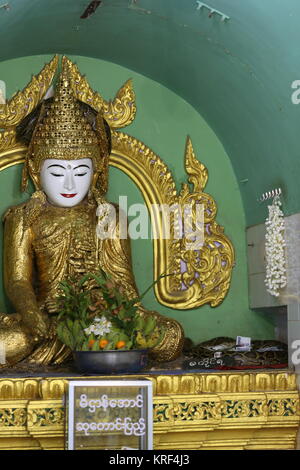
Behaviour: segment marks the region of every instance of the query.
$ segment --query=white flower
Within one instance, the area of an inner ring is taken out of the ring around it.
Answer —
[[[88,328],[84,329],[85,334],[88,336],[92,333],[96,336],[100,336],[100,337],[111,331],[112,323],[105,318],[104,314],[101,318],[97,317],[95,317],[94,322]]]
[[[266,226],[265,246],[266,262],[266,269],[265,284],[269,293],[276,297],[280,296],[278,290],[286,286],[286,275],[285,254],[284,247],[286,246],[284,238],[284,232],[285,226],[283,213],[280,208],[281,204],[279,197],[275,197],[273,201],[272,205],[268,206],[269,214],[265,224]]]

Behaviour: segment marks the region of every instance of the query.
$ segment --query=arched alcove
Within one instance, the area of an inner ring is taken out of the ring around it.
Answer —
[[[273,322],[260,313],[251,311],[248,306],[248,291],[244,211],[236,178],[229,158],[216,135],[193,107],[173,92],[160,84],[142,75],[112,63],[95,59],[77,56],[70,56],[78,65],[82,74],[86,74],[92,87],[100,91],[105,99],[113,98],[117,90],[128,78],[132,78],[136,95],[137,115],[134,123],[124,130],[150,147],[163,159],[171,171],[179,189],[181,183],[187,181],[184,165],[185,140],[187,135],[191,137],[197,157],[208,168],[209,178],[205,191],[213,196],[218,206],[217,222],[225,228],[225,232],[234,245],[236,260],[230,289],[223,303],[216,308],[208,306],[185,311],[170,309],[159,304],[151,292],[145,300],[145,305],[177,319],[183,324],[187,335],[198,341],[218,336],[250,335],[257,338],[272,338],[274,334]],[[22,89],[28,81],[31,73],[37,73],[51,56],[30,56],[0,63],[0,76],[5,78],[9,95],[15,89]],[[153,249],[151,240],[138,239],[133,241],[133,255],[134,271],[140,291],[144,291],[153,281]],[[19,191],[20,177],[20,166],[13,166],[0,173],[1,213],[8,207],[25,199],[28,195],[22,196]],[[128,196],[128,205],[135,203],[143,203],[143,197],[133,182],[117,168],[111,168],[108,199],[117,202],[119,194]],[[2,298],[2,309],[8,309],[6,301]]]

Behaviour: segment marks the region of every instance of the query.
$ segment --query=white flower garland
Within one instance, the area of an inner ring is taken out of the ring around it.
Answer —
[[[269,214],[266,220],[265,252],[266,256],[266,273],[265,282],[268,292],[275,297],[279,297],[279,289],[285,287],[287,283],[286,273],[285,252],[285,245],[284,234],[285,226],[283,213],[280,208],[281,204],[279,197],[276,196],[273,201],[272,205],[268,205]]]

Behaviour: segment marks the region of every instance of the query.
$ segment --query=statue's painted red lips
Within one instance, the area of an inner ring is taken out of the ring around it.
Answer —
[[[67,198],[71,198],[77,195],[77,193],[73,194],[65,194],[61,193],[62,196]]]

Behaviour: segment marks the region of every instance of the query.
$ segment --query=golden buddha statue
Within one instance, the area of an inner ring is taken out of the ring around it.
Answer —
[[[22,185],[25,189],[29,175],[33,181],[36,190],[27,202],[9,209],[5,215],[4,248],[4,271],[5,289],[17,313],[9,315],[0,314],[0,340],[6,349],[6,365],[12,365],[24,359],[28,362],[40,364],[61,364],[70,356],[70,350],[59,341],[56,334],[57,300],[61,281],[90,272],[98,272],[100,268],[110,275],[117,285],[121,286],[129,298],[136,298],[138,294],[132,271],[129,240],[120,237],[118,222],[111,237],[102,239],[97,236],[96,231],[98,221],[97,208],[105,202],[104,195],[107,189],[108,177],[108,163],[111,147],[109,126],[101,115],[74,97],[68,78],[67,71],[62,71],[54,98],[45,101],[25,119],[19,129],[19,136],[29,144],[23,171]],[[175,359],[181,352],[183,341],[183,330],[176,321],[140,307],[141,315],[155,314],[165,331],[162,341],[153,349],[152,354],[157,361],[167,361]]]

